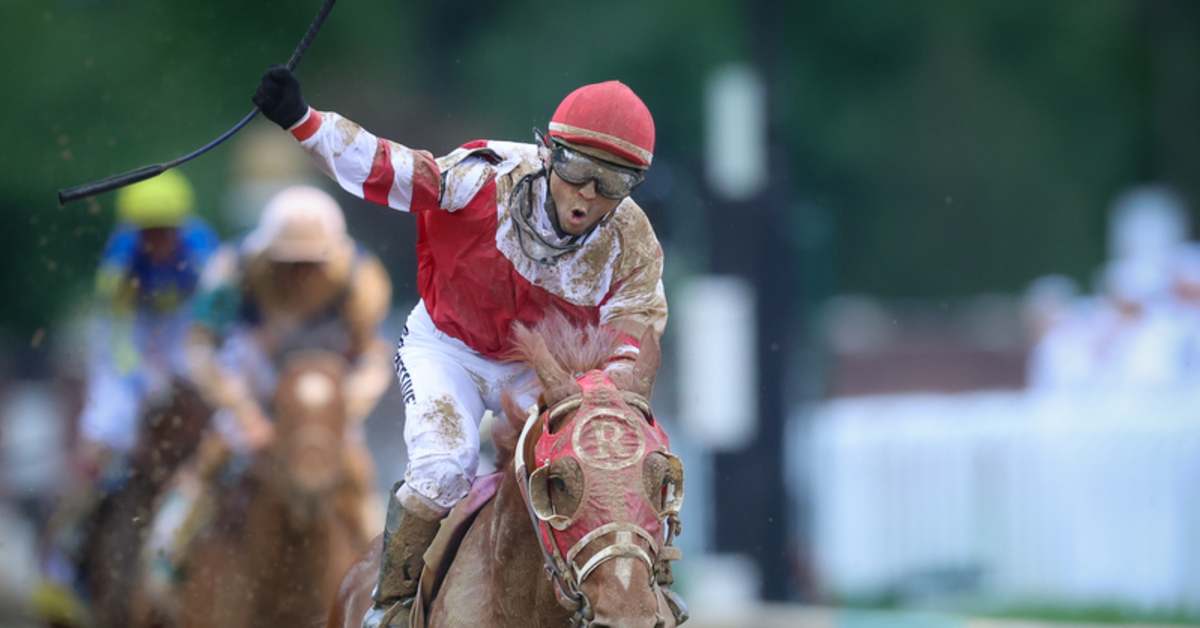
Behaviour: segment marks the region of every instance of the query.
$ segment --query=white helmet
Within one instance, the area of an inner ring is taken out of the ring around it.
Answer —
[[[264,209],[258,225],[247,238],[246,244],[253,253],[265,255],[270,261],[289,262],[325,262],[344,254],[352,247],[341,208],[329,194],[315,187],[302,185],[287,188],[274,195]]]

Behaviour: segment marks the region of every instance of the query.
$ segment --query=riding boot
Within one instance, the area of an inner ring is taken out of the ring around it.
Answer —
[[[408,628],[410,612],[416,596],[420,574],[424,566],[424,555],[436,535],[441,521],[422,517],[402,505],[396,495],[397,483],[390,496],[384,532],[379,577],[372,594],[373,606],[364,618],[363,628]]]

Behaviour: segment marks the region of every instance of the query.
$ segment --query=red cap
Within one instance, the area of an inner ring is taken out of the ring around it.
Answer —
[[[645,104],[628,86],[614,80],[582,86],[568,95],[555,110],[549,125],[549,136],[571,144],[597,148],[639,168],[648,168],[652,162],[655,134],[653,118]]]

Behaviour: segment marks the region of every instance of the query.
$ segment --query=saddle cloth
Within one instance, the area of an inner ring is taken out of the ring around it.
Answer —
[[[428,613],[463,540],[481,509],[494,498],[503,477],[503,470],[475,479],[467,496],[454,507],[442,522],[438,532],[425,555],[426,562],[419,581],[418,596],[411,611],[410,628],[425,628]]]

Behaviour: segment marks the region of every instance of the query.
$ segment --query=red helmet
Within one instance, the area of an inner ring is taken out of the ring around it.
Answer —
[[[655,134],[653,119],[646,105],[629,87],[618,81],[614,80],[582,86],[566,96],[554,112],[549,125],[549,136],[578,147],[588,147],[598,149],[616,158],[616,162],[642,169],[648,168],[652,162]]]

